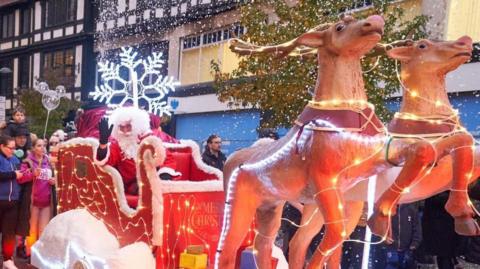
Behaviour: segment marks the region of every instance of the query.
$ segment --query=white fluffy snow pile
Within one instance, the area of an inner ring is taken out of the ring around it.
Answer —
[[[113,269],[130,268],[155,268],[155,260],[148,246],[144,243],[136,243],[120,248],[118,241],[108,230],[105,225],[94,217],[84,209],[76,209],[58,215],[52,219],[45,229],[40,239],[36,242],[32,248],[31,263],[35,266],[41,269],[48,268],[73,268],[75,264],[81,263],[84,268],[109,268]]]

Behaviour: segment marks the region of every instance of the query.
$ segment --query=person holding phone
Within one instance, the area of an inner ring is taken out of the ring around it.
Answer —
[[[29,254],[29,249],[40,236],[51,218],[52,213],[51,202],[51,197],[52,187],[55,183],[55,180],[53,176],[53,171],[46,153],[46,144],[44,139],[37,139],[32,142],[32,149],[24,160],[21,165],[21,170],[23,173],[23,177],[18,181],[21,183],[33,181],[31,214],[30,219],[30,234],[27,238],[27,251]]]

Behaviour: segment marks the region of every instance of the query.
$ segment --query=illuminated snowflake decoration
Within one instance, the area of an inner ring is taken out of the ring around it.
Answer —
[[[120,64],[113,63],[108,61],[99,64],[99,70],[102,74],[101,77],[103,82],[100,86],[96,86],[95,91],[90,93],[93,99],[105,103],[112,108],[122,107],[127,102],[132,102],[135,107],[139,107],[140,100],[144,100],[148,105],[147,111],[159,115],[171,115],[171,107],[164,98],[170,92],[175,91],[175,86],[179,85],[179,82],[174,81],[174,77],[162,76],[160,71],[164,63],[162,59],[162,53],[154,53],[146,59],[137,59],[138,53],[133,51],[133,48],[122,48],[120,55]],[[128,71],[128,80],[121,75],[121,68]],[[116,103],[112,102],[114,97],[120,97],[120,102]],[[136,72],[141,69],[143,72]]]

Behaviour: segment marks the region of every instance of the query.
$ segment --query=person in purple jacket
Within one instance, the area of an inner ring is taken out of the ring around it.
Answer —
[[[20,187],[16,180],[23,176],[21,172],[17,170],[18,166],[20,162],[14,154],[16,149],[14,139],[10,137],[1,135],[0,138],[0,228],[2,245],[3,267],[5,269],[16,269],[12,256],[13,256],[15,245],[15,237],[17,222],[18,206],[20,194]]]
[[[32,200],[30,223],[30,234],[27,240],[27,253],[29,249],[41,235],[45,227],[51,219],[51,214],[52,210],[51,205],[51,195],[52,187],[55,183],[55,179],[53,177],[53,171],[46,153],[46,144],[44,139],[37,139],[32,142],[32,149],[23,161],[21,165],[21,170],[24,176],[18,181],[21,183],[33,181]]]

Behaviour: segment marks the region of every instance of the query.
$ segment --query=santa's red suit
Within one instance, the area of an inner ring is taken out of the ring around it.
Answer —
[[[109,152],[107,156],[107,160],[105,164],[116,168],[119,172],[122,177],[123,182],[126,193],[134,195],[138,194],[138,186],[136,180],[136,164],[134,159],[126,157],[121,149],[119,144],[117,140],[112,139],[109,145]],[[170,152],[166,149],[166,158],[164,163],[159,167],[158,172],[159,175],[165,173],[169,174],[173,177],[182,175],[174,169],[176,169],[176,162],[174,158]]]
[[[152,131],[149,126],[148,115],[145,111],[141,111],[135,108],[122,108],[112,114],[112,122],[114,125],[114,132],[110,138],[106,157],[101,160],[96,160],[99,165],[109,165],[117,169],[122,177],[126,194],[138,195],[138,187],[136,177],[136,167],[135,158],[138,147],[142,140],[150,136],[158,136],[163,142],[164,138],[158,130]],[[167,173],[172,179],[182,175],[176,171],[176,161],[167,148],[165,162],[158,168],[157,174],[163,176]],[[118,141],[122,138],[118,133],[118,125],[125,121],[130,122],[137,135],[135,139],[131,137],[122,144]]]

